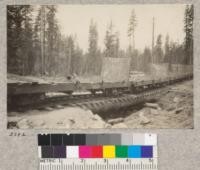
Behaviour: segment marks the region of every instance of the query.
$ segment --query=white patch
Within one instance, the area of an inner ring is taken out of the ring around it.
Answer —
[[[79,158],[79,147],[77,146],[67,146],[66,151],[67,158]]]
[[[151,145],[156,146],[157,144],[157,135],[156,134],[152,134],[146,133],[145,136],[145,145]]]

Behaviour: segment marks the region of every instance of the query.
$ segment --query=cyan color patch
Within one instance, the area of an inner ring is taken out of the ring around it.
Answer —
[[[141,158],[141,146],[137,145],[133,145],[135,146],[128,146],[128,157],[131,158]]]

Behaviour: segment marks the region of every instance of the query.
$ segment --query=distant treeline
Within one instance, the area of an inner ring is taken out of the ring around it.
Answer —
[[[135,48],[134,35],[138,22],[134,10],[132,11],[128,28],[128,35],[130,42],[126,50],[121,50],[120,45],[119,32],[115,31],[112,20],[108,25],[104,40],[105,50],[101,51],[98,46],[98,34],[96,21],[91,20],[89,27],[89,33],[88,37],[89,45],[88,50],[85,54],[79,46],[75,36],[70,35],[66,36],[62,35],[56,17],[57,7],[54,5],[43,5],[36,9],[36,7],[29,5],[9,5],[7,8],[7,55],[8,73],[12,73],[22,75],[40,75],[55,76],[60,75],[65,76],[74,74],[81,75],[99,75],[101,71],[103,57],[131,57],[131,69],[148,72],[151,63],[169,63],[169,71],[171,64],[192,64],[193,60],[193,5],[187,5],[185,11],[184,29],[185,31],[185,40],[183,44],[171,41],[169,36],[165,37],[165,42],[163,43],[163,38],[161,34],[156,38],[156,43],[153,49],[146,47],[142,53]]]

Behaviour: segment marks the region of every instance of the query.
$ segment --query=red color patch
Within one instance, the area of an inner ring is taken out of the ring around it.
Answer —
[[[101,146],[92,146],[92,157],[95,158],[102,158],[103,156],[103,147]]]

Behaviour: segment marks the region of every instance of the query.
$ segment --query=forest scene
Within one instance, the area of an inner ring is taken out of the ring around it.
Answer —
[[[186,128],[193,129],[193,34],[194,6],[190,4],[133,4],[115,5],[80,4],[72,5],[7,5],[7,110],[8,120],[7,127],[13,129],[56,129],[121,128]]]
[[[194,10],[192,5],[186,5],[184,17],[184,27],[183,29],[185,33],[184,42],[179,42],[173,41],[169,35],[164,36],[160,34],[153,38],[152,46],[147,46],[141,50],[135,49],[135,31],[140,23],[135,12],[134,7],[131,12],[128,25],[127,36],[129,40],[129,44],[126,49],[121,49],[119,33],[112,20],[108,22],[104,38],[104,49],[99,48],[98,26],[95,20],[91,19],[90,23],[88,26],[88,49],[84,51],[79,45],[76,35],[63,35],[60,29],[60,25],[56,16],[58,8],[56,5],[44,5],[40,6],[22,5],[7,6],[7,67],[8,73],[11,73],[24,76],[30,75],[39,76],[66,76],[75,74],[79,76],[92,75],[100,75],[102,66],[102,58],[107,57],[131,57],[131,70],[135,70],[149,73],[151,64],[166,64],[170,72],[173,64],[189,65],[193,65],[193,20]],[[145,42],[145,37],[140,37],[144,39]]]

